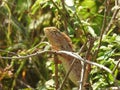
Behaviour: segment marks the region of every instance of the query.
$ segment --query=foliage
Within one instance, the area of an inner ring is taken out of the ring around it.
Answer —
[[[93,90],[96,90],[100,88],[107,88],[115,85],[120,83],[119,81],[115,80],[114,75],[118,80],[120,79],[119,72],[119,67],[115,67],[118,61],[120,56],[120,30],[117,19],[111,26],[107,32],[108,25],[113,15],[113,11],[115,0],[106,1],[108,0],[73,0],[74,2],[71,0],[64,2],[64,0],[2,0],[0,3],[0,57],[8,57],[25,56],[34,53],[38,51],[50,50],[50,46],[46,39],[44,35],[43,28],[50,26],[54,26],[58,28],[62,31],[66,33],[71,38],[76,52],[80,52],[79,51],[84,44],[84,48],[80,54],[82,57],[86,58],[103,65],[107,67],[114,72],[112,75],[104,71],[97,67],[93,66],[89,75],[89,81]],[[0,88],[4,90],[30,90],[34,89],[39,90],[53,90],[55,87],[55,70],[54,61],[50,60],[53,59],[53,55],[48,54],[39,55],[23,59],[9,59],[11,58],[4,59],[0,58]],[[65,73],[64,69],[61,64],[58,67],[59,70],[58,75],[60,85],[63,80]],[[67,80],[64,86],[64,90],[73,90],[77,87],[69,80]],[[108,10],[105,12],[104,12],[106,8]]]

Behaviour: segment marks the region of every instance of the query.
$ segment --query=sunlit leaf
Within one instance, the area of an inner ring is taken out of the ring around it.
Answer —
[[[32,5],[31,10],[32,14],[36,14],[35,13],[39,8],[41,8],[40,4],[42,0],[36,0],[34,4]]]

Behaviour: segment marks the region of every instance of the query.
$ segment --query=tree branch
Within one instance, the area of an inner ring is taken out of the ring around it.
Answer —
[[[72,57],[83,62],[96,66],[102,69],[103,69],[111,74],[112,74],[112,71],[106,67],[100,64],[87,60],[84,59],[76,53],[67,51],[54,51],[50,50],[47,50],[43,51],[39,51],[35,53],[29,55],[23,56],[18,56],[8,57],[4,57],[0,56],[0,60],[1,58],[4,59],[23,59],[35,56],[46,53],[53,54],[61,55],[64,54]]]

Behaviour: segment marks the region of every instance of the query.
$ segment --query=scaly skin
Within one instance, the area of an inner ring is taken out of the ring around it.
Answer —
[[[73,49],[71,39],[64,33],[60,32],[57,28],[53,27],[46,27],[48,28],[44,28],[44,30],[45,34],[48,39],[50,44],[52,45],[52,49],[57,51],[62,50],[69,51],[73,52]],[[78,87],[80,78],[81,70],[81,62],[78,60],[76,60],[73,67],[71,73],[70,71],[69,77],[73,83],[77,85]],[[70,67],[72,62],[73,62],[74,58],[66,55],[59,55],[58,57],[61,62],[62,62],[64,69],[65,67],[66,72],[68,71]]]

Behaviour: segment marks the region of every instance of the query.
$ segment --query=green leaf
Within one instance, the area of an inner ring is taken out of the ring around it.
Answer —
[[[93,28],[89,26],[88,27],[88,32],[94,37],[98,36],[96,35]]]
[[[30,14],[34,15],[36,11],[40,8],[41,8],[41,5],[40,4],[42,0],[36,0],[34,4],[32,5],[31,10],[32,13]]]

